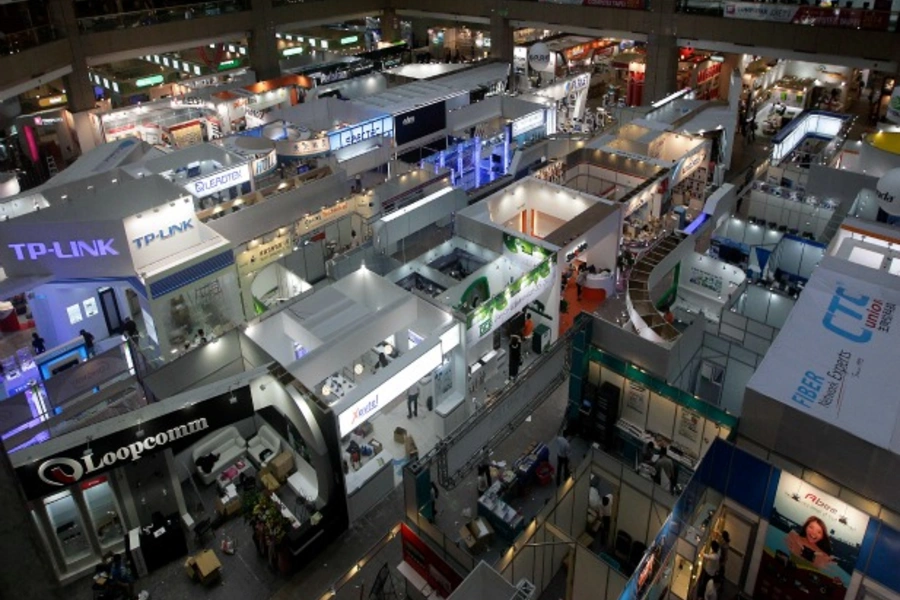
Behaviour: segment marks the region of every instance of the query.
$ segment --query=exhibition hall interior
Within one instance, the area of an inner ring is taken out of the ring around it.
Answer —
[[[462,3],[445,0],[0,0],[0,554],[0,597],[82,600],[191,600],[900,600],[900,402],[892,376],[900,335],[893,324],[900,288],[900,0],[478,0]]]

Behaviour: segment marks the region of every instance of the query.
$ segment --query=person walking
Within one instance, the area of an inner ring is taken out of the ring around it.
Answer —
[[[139,336],[138,328],[136,323],[130,317],[126,317],[125,321],[123,325],[123,330],[126,336],[133,341],[137,340]]]
[[[509,349],[509,355],[508,372],[510,380],[515,380],[517,376],[521,360],[522,345],[519,336],[513,335],[510,340]]]
[[[486,445],[482,450],[480,462],[477,471],[478,478],[484,477],[485,489],[489,488],[492,484],[490,450]]]
[[[420,393],[420,389],[418,383],[414,383],[407,391],[408,420],[418,415],[418,398]]]
[[[557,456],[557,462],[556,483],[558,487],[561,482],[569,479],[569,462],[571,450],[570,441],[570,434],[567,432],[563,432],[556,438]]]
[[[83,338],[86,351],[89,358],[95,356],[95,349],[94,342],[95,340],[94,335],[82,328],[79,332]]]
[[[46,351],[45,342],[44,338],[40,337],[37,332],[32,332],[32,344],[34,351],[36,355],[42,354]]]
[[[587,274],[586,270],[584,266],[579,269],[579,273],[576,279],[577,300],[581,301],[583,286],[585,285]]]

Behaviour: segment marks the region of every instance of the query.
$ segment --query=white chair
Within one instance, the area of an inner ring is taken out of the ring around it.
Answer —
[[[281,447],[281,440],[277,434],[268,425],[264,424],[258,429],[257,434],[248,441],[248,451],[252,461],[258,468],[262,468],[273,458],[279,454]],[[263,455],[267,450],[270,451],[266,455],[264,460]]]

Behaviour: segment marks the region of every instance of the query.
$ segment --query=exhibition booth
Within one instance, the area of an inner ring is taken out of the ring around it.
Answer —
[[[384,92],[357,99],[352,102],[391,114],[394,120],[394,151],[398,155],[433,144],[440,148],[445,147],[448,130],[448,116],[452,111],[484,98],[489,92],[497,92],[505,90],[510,66],[506,63],[493,63],[444,76],[434,80],[416,82],[389,89]]]
[[[465,189],[476,189],[488,184],[500,177],[518,171],[514,165],[516,151],[547,137],[546,108],[542,105],[506,96],[495,95],[452,111],[448,114],[447,127],[448,133],[447,146],[421,161],[422,166],[429,165],[434,169],[450,168],[456,186]]]
[[[808,184],[808,170],[813,165],[829,165],[838,155],[855,117],[848,115],[815,111],[808,111],[801,114],[778,132],[772,139],[772,150],[766,182],[781,186],[805,190]]]
[[[340,483],[337,440],[330,414],[266,372],[270,358],[237,330],[230,332],[144,378],[141,386],[131,377],[128,389],[141,401],[125,410],[79,415],[74,428],[9,455],[48,554],[47,574],[65,584],[91,572],[107,552],[125,552],[130,556],[137,579],[185,557],[189,548],[202,547],[211,534],[213,520],[218,528],[245,505],[274,513],[265,520],[230,529],[243,545],[256,546],[266,560],[258,563],[264,569],[267,562],[285,574],[302,566],[347,528],[346,504],[337,487]],[[122,383],[108,383],[115,370],[93,368],[91,382],[102,390],[87,396],[113,399],[122,394]],[[90,369],[101,356],[81,367]]]
[[[211,333],[228,327],[238,319],[237,281],[229,242],[195,219],[194,198],[183,187],[156,175],[133,180],[122,170],[116,170],[40,191],[51,206],[39,212],[26,214],[0,224],[6,244],[0,251],[0,261],[8,278],[4,284],[34,293],[30,306],[37,328],[49,348],[71,341],[84,328],[99,341],[121,333],[126,316],[141,320],[156,351],[167,354],[195,342],[195,332],[201,329]],[[122,201],[109,203],[110,193],[119,196]]]
[[[487,198],[462,212],[460,216],[490,224],[503,230],[509,236],[538,240],[538,244],[555,254],[555,261],[565,272],[568,279],[576,277],[576,268],[588,270],[583,286],[585,296],[602,300],[615,294],[616,264],[622,215],[619,205],[595,196],[529,177]]]
[[[391,139],[394,134],[394,120],[388,112],[352,102],[341,101],[335,98],[321,98],[317,101],[282,109],[273,110],[266,117],[266,124],[252,133],[275,141],[279,161],[283,164],[300,166],[317,158],[332,157],[348,175],[352,176],[380,167],[389,162],[392,155]]]
[[[566,133],[579,131],[580,123],[584,118],[587,105],[587,101],[591,78],[589,73],[573,76],[521,95],[520,99],[531,102],[542,103],[548,106],[548,125],[547,134],[551,135],[561,131]]]
[[[259,147],[255,149],[245,147],[239,152],[230,152],[226,146],[213,144],[198,144],[171,153],[146,157],[143,161],[121,167],[125,172],[136,178],[144,178],[158,175],[192,194],[195,211],[212,208],[222,203],[236,198],[251,191],[254,186],[255,170],[264,175],[271,167],[271,148]],[[232,147],[238,148],[243,147],[235,142]]]
[[[363,267],[329,286],[272,311],[248,326],[247,334],[271,354],[298,383],[303,392],[330,410],[342,445],[341,456],[351,521],[358,519],[395,487],[403,464],[426,453],[467,415],[464,387],[466,378],[461,325],[445,312]],[[409,390],[417,390],[415,407],[408,400]],[[451,417],[456,421],[451,428],[445,422]]]

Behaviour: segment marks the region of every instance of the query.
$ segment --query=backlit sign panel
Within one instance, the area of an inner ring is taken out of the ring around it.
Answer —
[[[195,196],[199,198],[205,197],[213,194],[250,181],[250,174],[247,165],[241,165],[241,166],[219,172],[193,180],[184,187]]]

